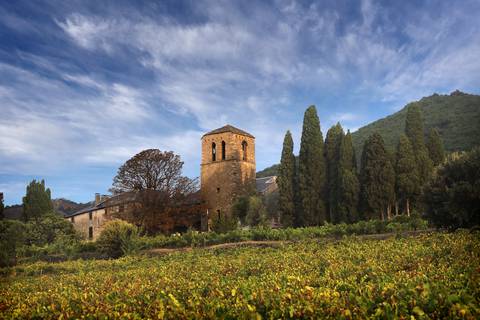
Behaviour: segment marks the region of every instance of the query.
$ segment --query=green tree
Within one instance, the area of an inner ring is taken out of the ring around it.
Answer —
[[[445,156],[444,153],[444,148],[442,140],[439,133],[437,129],[433,128],[429,130],[429,133],[427,143],[428,153],[429,151],[429,156],[435,166],[437,166],[443,162]]]
[[[267,211],[261,197],[255,195],[249,197],[249,202],[248,209],[246,217],[246,221],[248,225],[253,226],[262,226],[267,224]]]
[[[403,202],[404,208],[408,216],[410,216],[410,206],[411,200],[416,198],[420,193],[420,178],[416,164],[412,146],[409,139],[404,134],[400,138],[397,148],[396,155],[396,164],[395,169],[396,179],[395,179],[397,199]]]
[[[349,130],[346,135],[341,139],[338,166],[339,164],[338,177],[339,184],[338,205],[338,216],[340,222],[347,222],[351,223],[356,221],[358,217],[357,212],[360,190],[360,186],[357,175],[355,152],[353,146],[351,134]]]
[[[412,104],[408,107],[407,112],[405,126],[405,132],[406,136],[410,139],[415,156],[421,185],[425,184],[428,180],[433,170],[433,163],[428,154],[424,141],[424,130],[423,121],[420,108],[417,104]]]
[[[4,218],[4,204],[3,193],[0,193],[0,220]]]
[[[325,142],[325,154],[327,173],[327,186],[328,200],[327,204],[330,222],[335,223],[345,221],[344,217],[339,216],[339,207],[340,169],[339,163],[340,151],[340,147],[342,140],[345,134],[339,122],[328,130]]]
[[[326,180],[326,168],[324,154],[324,143],[320,127],[320,123],[315,106],[311,105],[305,112],[302,133],[299,157],[299,171],[298,175],[299,191],[299,202],[301,206],[301,212],[299,216],[299,224],[305,226],[310,226],[323,224],[326,220],[325,194]]]
[[[39,182],[32,180],[26,189],[26,195],[23,199],[23,214],[25,221],[33,219],[37,220],[47,213],[53,212],[53,205],[51,199],[51,192],[49,188],[45,188],[45,183],[44,179]]]
[[[18,249],[24,244],[25,238],[25,224],[19,221],[13,220],[2,220],[0,223],[0,267],[8,267],[16,264]]]
[[[361,170],[360,174],[362,207],[364,216],[366,219],[379,218],[385,221],[385,215],[390,216],[389,208],[394,199],[395,175],[394,170],[384,145],[384,141],[378,133],[374,133],[367,140],[364,145],[361,162]]]
[[[480,226],[480,146],[467,153],[464,153],[459,156],[451,157],[445,163],[441,165],[425,188],[424,195],[426,207],[427,218],[438,227],[446,227],[452,229],[461,227],[466,228]]]
[[[278,170],[277,184],[278,184],[279,197],[278,201],[280,214],[280,219],[283,226],[288,227],[293,226],[295,221],[295,206],[294,189],[296,166],[296,161],[293,152],[293,140],[290,131],[287,131],[284,138],[283,146],[280,164]]]

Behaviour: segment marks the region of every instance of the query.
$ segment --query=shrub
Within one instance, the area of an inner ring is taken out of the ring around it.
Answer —
[[[32,220],[26,223],[26,244],[33,244],[40,246],[53,243],[57,237],[66,237],[79,238],[79,236],[71,223],[58,214],[54,213],[49,213],[36,220]]]
[[[116,258],[136,252],[138,248],[139,244],[138,240],[139,236],[139,229],[135,226],[127,222],[120,220],[114,220],[107,223],[96,241],[99,251],[109,257]]]
[[[19,221],[9,220],[0,220],[0,267],[8,267],[16,264],[17,257],[19,249],[23,244],[25,235],[25,225]]]

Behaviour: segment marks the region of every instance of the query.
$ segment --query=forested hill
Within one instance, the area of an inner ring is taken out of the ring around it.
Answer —
[[[401,110],[385,118],[378,120],[363,127],[353,133],[352,138],[354,147],[357,154],[357,159],[360,159],[361,152],[363,144],[368,137],[376,131],[382,136],[388,149],[391,151],[395,150],[400,135],[404,132],[407,107],[412,104],[418,104],[422,111],[426,135],[430,128],[437,128],[443,140],[445,149],[448,152],[454,151],[469,150],[480,142],[480,96],[456,91],[449,95],[440,95],[436,94],[408,104]]]
[[[440,95],[436,94],[408,104],[401,110],[385,118],[376,121],[367,125],[352,133],[353,144],[357,155],[357,160],[360,159],[363,144],[368,137],[376,131],[382,136],[388,149],[394,151],[400,135],[404,132],[406,112],[407,107],[411,104],[418,104],[422,110],[425,126],[425,134],[432,127],[437,128],[443,140],[446,152],[468,150],[476,145],[480,145],[480,96],[455,91],[449,95]],[[274,165],[263,170],[257,173],[257,177],[276,175],[278,165]],[[329,128],[324,128],[324,137]]]

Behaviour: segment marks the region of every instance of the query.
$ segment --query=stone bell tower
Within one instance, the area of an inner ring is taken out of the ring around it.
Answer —
[[[206,133],[202,138],[201,184],[201,193],[209,211],[209,220],[213,221],[221,217],[230,215],[232,205],[236,198],[249,192],[255,189],[256,168],[255,161],[255,138],[251,134],[229,125],[217,129]]]

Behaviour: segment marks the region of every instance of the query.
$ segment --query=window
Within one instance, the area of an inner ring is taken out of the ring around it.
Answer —
[[[217,193],[220,193],[220,188],[218,186],[216,189]]]
[[[226,158],[226,145],[225,141],[222,141],[222,160],[225,160]]]
[[[212,161],[216,161],[216,145],[213,141],[212,146]]]
[[[123,212],[124,210],[124,205],[120,205],[119,208],[119,212]]]
[[[74,223],[75,221],[74,217],[75,218],[73,215],[71,218],[71,222]]]
[[[90,225],[89,230],[88,238],[91,239],[93,238],[93,227],[91,226]]]
[[[92,212],[89,212],[89,220],[92,220],[93,214]]]
[[[221,215],[220,214],[220,210],[217,210],[218,219],[220,220]]]
[[[247,146],[248,146],[246,141],[243,141],[242,144],[242,160],[247,160]]]

